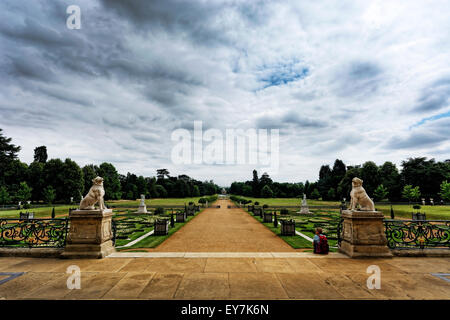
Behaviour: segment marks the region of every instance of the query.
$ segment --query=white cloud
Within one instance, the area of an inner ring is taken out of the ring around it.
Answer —
[[[82,30],[68,30],[65,26],[65,7],[69,2],[37,1],[2,1],[0,8],[0,68],[5,76],[0,79],[0,127],[22,147],[21,160],[31,161],[33,149],[38,145],[47,145],[51,157],[69,157],[82,164],[104,161],[113,162],[123,174],[128,171],[152,176],[157,168],[166,167],[176,173],[185,173],[199,179],[213,179],[221,185],[250,177],[252,168],[248,166],[175,166],[170,163],[170,132],[178,127],[191,128],[194,120],[202,120],[205,128],[224,129],[228,127],[253,128],[259,126],[280,127],[280,169],[276,179],[282,181],[317,180],[320,165],[338,158],[351,165],[374,159],[378,164],[388,160],[398,163],[409,156],[427,155],[442,159],[450,158],[449,136],[434,130],[444,119],[430,120],[420,128],[410,129],[413,124],[449,109],[450,49],[450,7],[446,1],[418,1],[387,2],[323,1],[310,2],[288,1],[228,2],[178,1],[78,1],[82,11]],[[420,148],[413,143],[420,141]]]

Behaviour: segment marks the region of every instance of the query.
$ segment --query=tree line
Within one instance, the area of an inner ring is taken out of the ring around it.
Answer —
[[[81,167],[74,161],[70,159],[48,159],[47,146],[41,146],[34,149],[34,161],[28,165],[17,158],[22,147],[12,144],[12,139],[4,136],[0,127],[0,205],[27,201],[51,203],[69,203],[71,199],[76,202],[80,201],[82,197],[91,187],[93,178],[100,176],[104,178],[105,200],[130,199],[138,199],[142,193],[148,198],[167,197],[185,197],[211,195],[218,193],[220,189],[213,181],[198,181],[186,175],[170,176],[168,169],[158,169],[155,177],[143,177],[129,172],[125,175],[119,174],[114,166],[110,163],[105,162],[97,166],[92,164]]]
[[[359,177],[364,181],[363,186],[369,195],[377,201],[385,200],[394,201],[408,200],[415,201],[422,197],[427,199],[432,198],[436,201],[443,199],[450,202],[450,159],[441,162],[423,157],[416,157],[402,161],[400,171],[394,163],[388,161],[379,166],[372,161],[368,161],[361,165],[347,166],[342,160],[336,159],[332,167],[327,164],[321,166],[319,172],[319,179],[315,182],[282,183],[274,182],[266,172],[259,179],[257,171],[253,169],[253,179],[245,182],[232,182],[229,192],[238,195],[267,198],[272,197],[278,197],[282,198],[297,197],[305,193],[309,199],[336,200],[348,199],[351,189],[351,182],[354,177]]]

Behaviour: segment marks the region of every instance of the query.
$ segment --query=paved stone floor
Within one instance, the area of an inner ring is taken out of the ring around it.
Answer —
[[[0,257],[0,299],[450,299],[450,277],[438,277],[432,274],[450,274],[450,258],[405,258],[354,260],[337,253],[322,256],[296,251],[242,209],[227,209],[228,201],[219,201],[221,209],[206,209],[156,249],[149,252],[134,252],[116,253],[103,260],[74,260]],[[368,290],[366,283],[369,276],[366,272],[369,265],[378,265],[381,270],[381,289]],[[77,265],[81,271],[81,289],[67,289],[67,267]]]
[[[432,273],[450,274],[450,258],[403,258],[360,260],[348,259],[333,254],[328,257],[311,258],[306,255],[302,258],[217,258],[213,257],[197,258],[108,258],[100,260],[76,260],[21,258],[0,258],[0,279],[6,279],[5,273],[25,273],[13,279],[0,284],[0,299],[450,299],[450,282],[433,275]],[[366,272],[367,267],[373,264],[381,267],[381,289],[369,290],[365,284],[369,276]],[[81,270],[81,290],[68,290],[66,268],[71,265],[77,265]]]

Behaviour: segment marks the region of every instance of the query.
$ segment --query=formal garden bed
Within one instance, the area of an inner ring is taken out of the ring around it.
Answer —
[[[264,216],[256,215],[249,211],[247,206],[247,212],[281,238],[295,249],[312,249],[313,245],[312,242],[298,235],[290,236],[285,236],[281,235],[281,225],[280,220],[293,220],[295,223],[295,230],[308,237],[313,238],[316,227],[321,227],[328,239],[330,247],[330,251],[337,251],[337,246],[338,238],[337,234],[340,217],[339,211],[331,210],[326,211],[320,210],[314,210],[312,215],[304,216],[295,213],[295,210],[282,209],[278,210],[269,207],[264,209],[265,212],[273,214],[272,222],[264,222]],[[278,222],[276,228],[274,224],[275,214]]]
[[[123,212],[117,212],[113,219],[118,222],[116,224],[116,250],[120,251],[139,248],[154,248],[163,242],[187,223],[202,211],[202,209],[191,216],[187,216],[184,222],[176,222],[176,215],[183,210],[177,209],[165,209],[157,214],[138,214],[132,213],[129,209]],[[156,220],[168,220],[169,222],[168,235],[151,235],[132,245],[124,248],[123,246],[139,238],[154,229],[154,224]],[[172,213],[175,226],[171,226],[171,217]]]

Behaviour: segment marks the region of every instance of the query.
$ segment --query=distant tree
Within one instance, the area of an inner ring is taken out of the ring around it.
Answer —
[[[110,163],[104,162],[99,166],[97,174],[104,179],[105,197],[106,200],[116,200],[120,199],[122,194],[121,190],[121,186],[118,173],[115,167]],[[146,195],[146,183],[143,177],[141,182],[143,190],[138,190]],[[136,198],[140,197],[138,194]]]
[[[265,185],[261,190],[261,197],[264,198],[272,198],[273,196],[273,192],[269,186],[270,185]]]
[[[336,195],[335,189],[334,188],[330,188],[328,191],[327,195],[327,199],[331,199],[329,200],[335,199]]]
[[[166,169],[157,169],[157,176],[158,180],[160,179],[164,179],[165,177],[169,177],[169,171]]]
[[[198,186],[196,185],[194,185],[192,195],[194,197],[196,197],[200,196],[200,191]]]
[[[31,199],[31,195],[32,189],[28,186],[26,182],[21,182],[20,185],[19,189],[17,192],[16,197],[18,201],[26,202],[27,201]]]
[[[260,193],[259,186],[259,181],[258,174],[256,170],[253,170],[252,188],[253,197],[259,197]]]
[[[320,194],[317,188],[314,188],[314,189],[311,193],[310,197],[311,199],[315,199],[316,200],[320,198]]]
[[[63,185],[64,187],[60,195],[62,197],[59,199],[65,202],[69,204],[71,196],[72,197],[77,200],[81,200],[79,198],[82,191],[84,187],[84,183],[83,174],[81,169],[76,162],[68,158],[64,161],[62,174],[63,176]],[[104,198],[109,199],[106,197],[106,193]]]
[[[271,187],[271,186],[273,182],[268,173],[266,172],[264,172],[261,177],[259,182],[259,186],[262,187],[266,186],[267,185]]]
[[[54,201],[56,197],[56,191],[52,186],[48,186],[43,190],[42,195],[43,193],[43,198],[44,202],[48,204],[52,204]]]
[[[3,175],[7,168],[7,165],[11,162],[15,160],[17,160],[17,156],[20,150],[21,150],[20,146],[17,146],[11,143],[12,139],[13,138],[8,138],[3,135],[2,130],[0,127],[0,185],[5,183]]]
[[[450,201],[450,182],[444,181],[443,181],[440,186],[440,190],[439,194],[442,199],[446,201]]]
[[[336,188],[334,188],[332,172],[329,166],[330,165],[322,165],[319,172],[319,179],[317,184],[318,186],[318,190],[324,200],[334,200],[335,196],[335,192],[332,198],[329,197],[329,190],[333,189],[334,192]]]
[[[242,188],[242,195],[247,196],[251,196],[253,195],[253,191],[252,186],[245,184],[244,184]]]
[[[413,187],[411,186],[413,185],[405,185],[403,189],[402,196],[408,200],[408,202],[410,202],[414,200],[418,200],[420,196],[421,193],[420,192],[419,186]]]
[[[1,186],[0,189],[0,204],[4,205],[10,203],[11,201],[11,199],[7,189],[5,186]]]
[[[339,159],[336,159],[333,165],[332,171],[331,174],[331,184],[330,186],[334,188],[337,192],[337,197],[341,198],[345,195],[343,195],[338,192],[338,188],[339,184],[344,177],[347,171],[347,168],[343,161]]]
[[[410,158],[406,161],[402,161],[402,168],[401,177],[403,185],[408,185],[419,186],[422,194],[426,197],[432,197],[438,194],[440,190],[440,185],[442,181],[450,179],[450,163],[442,162],[437,162],[433,159],[428,160],[424,157],[419,157],[417,158]]]
[[[32,162],[28,168],[29,172],[28,184],[32,189],[32,195],[31,200],[34,201],[38,201],[43,199],[43,190],[45,187],[45,183],[43,173],[45,164],[40,162]]]
[[[380,179],[379,170],[378,166],[373,162],[372,161],[368,161],[363,164],[363,165],[361,169],[361,177],[360,177],[363,181],[363,186],[369,196],[373,196],[375,190],[380,183]]]
[[[400,200],[401,196],[401,183],[400,174],[397,169],[396,165],[391,162],[387,161],[379,168],[380,180],[381,184],[387,189],[388,193],[388,197],[390,201]]]
[[[98,166],[92,165],[94,164],[88,164],[90,165],[86,165],[82,168],[84,184],[83,191],[85,193],[87,193],[92,185],[92,182],[95,177],[99,176],[98,172],[99,170]]]
[[[64,187],[65,181],[65,173],[64,175],[65,167],[64,163],[59,159],[50,159],[44,164],[43,173],[44,186],[52,185],[56,192],[56,200],[63,200],[66,195],[65,186]],[[76,195],[70,195],[71,197]]]
[[[166,190],[163,186],[159,185],[156,185],[155,188],[156,194],[157,192],[157,197],[161,198],[165,198],[169,195],[168,194]]]
[[[34,150],[34,162],[44,163],[46,162],[48,158],[47,151],[47,147],[45,146],[39,146],[41,147],[36,147]]]
[[[384,199],[388,196],[389,192],[388,192],[387,188],[384,187],[383,184],[381,184],[375,189],[374,193],[374,197],[376,201],[380,201]]]

